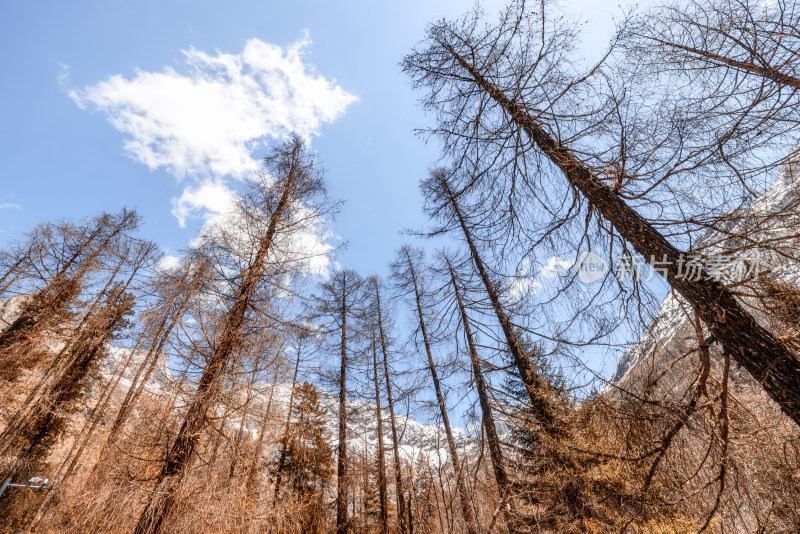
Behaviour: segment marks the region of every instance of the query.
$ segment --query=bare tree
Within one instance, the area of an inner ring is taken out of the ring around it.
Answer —
[[[426,324],[423,302],[424,289],[421,285],[419,274],[422,267],[422,252],[406,246],[399,251],[397,260],[392,264],[393,277],[402,290],[410,294],[416,311],[418,328],[422,336],[428,367],[435,391],[437,403],[446,434],[450,457],[456,479],[456,484],[461,506],[461,513],[468,532],[472,534],[476,533],[477,525],[463,479],[462,468],[452,431],[443,394],[435,362],[434,362]]]
[[[57,327],[65,323],[69,315],[69,309],[87,282],[88,274],[101,267],[103,256],[113,254],[115,243],[138,226],[139,220],[135,212],[124,210],[117,215],[102,214],[87,224],[78,226],[65,223],[54,228],[46,225],[36,230],[29,238],[30,245],[16,248],[23,251],[26,258],[30,258],[30,252],[37,249],[36,260],[29,270],[30,276],[16,280],[22,292],[30,293],[18,315],[0,334],[0,375],[8,381],[16,379],[21,368],[29,358],[34,343],[50,333]]]
[[[392,375],[389,364],[389,333],[391,329],[391,317],[387,313],[382,301],[383,284],[379,278],[373,276],[370,289],[375,295],[369,295],[375,299],[372,304],[373,318],[377,324],[378,334],[378,341],[382,352],[383,372],[386,386],[387,400],[394,458],[395,492],[397,507],[398,529],[403,534],[409,531],[411,522],[405,500],[405,493],[399,447],[399,438],[397,422],[395,414],[395,399],[392,388]]]
[[[318,213],[311,204],[323,189],[313,163],[304,150],[303,144],[297,137],[275,150],[267,162],[275,178],[273,183],[255,182],[253,190],[240,201],[241,216],[251,235],[246,237],[244,250],[232,252],[244,256],[241,270],[238,274],[235,293],[222,319],[222,325],[182,424],[156,482],[156,487],[141,515],[135,530],[137,534],[156,534],[162,530],[165,519],[174,505],[180,479],[188,467],[201,433],[209,424],[208,413],[220,389],[222,376],[231,363],[231,359],[241,340],[242,330],[247,324],[248,313],[255,300],[259,287],[263,285],[268,263],[275,254],[275,242],[292,237],[280,234],[290,233],[299,224],[297,218],[308,218],[308,209],[314,216]]]
[[[551,23],[548,17],[549,5],[534,13],[519,2],[513,5],[496,26],[483,26],[479,14],[458,23],[443,22],[430,27],[424,47],[408,56],[403,65],[418,86],[431,89],[426,105],[439,112],[440,124],[437,130],[443,134],[446,150],[461,163],[474,154],[503,172],[470,168],[462,181],[470,187],[520,183],[531,201],[535,198],[537,173],[526,170],[541,169],[547,177],[559,172],[570,188],[588,203],[588,214],[595,216],[642,257],[661,262],[669,286],[689,302],[724,349],[757,380],[790,418],[800,425],[800,365],[795,354],[756,321],[743,307],[733,292],[702,267],[698,279],[681,276],[685,255],[659,231],[657,225],[636,212],[619,188],[634,179],[621,164],[613,167],[617,187],[594,166],[583,161],[581,151],[571,147],[600,127],[576,132],[571,139],[559,135],[569,122],[578,122],[579,114],[563,111],[569,96],[575,98],[596,69],[583,76],[571,76],[553,62],[566,53],[556,48],[571,37],[565,26]],[[552,64],[555,70],[538,79],[536,73]]]
[[[472,367],[475,384],[478,394],[482,417],[482,422],[486,435],[490,453],[490,457],[496,481],[501,495],[508,495],[511,490],[501,446],[501,442],[496,427],[494,415],[490,402],[481,362],[477,353],[476,343],[465,304],[462,298],[462,293],[458,285],[458,279],[449,258],[443,255],[443,259],[446,264],[451,280],[453,291],[461,318],[461,323],[467,343],[467,349]]]
[[[337,464],[336,530],[340,534],[346,533],[350,527],[347,508],[348,496],[348,437],[347,433],[348,395],[347,383],[348,363],[352,357],[350,344],[359,334],[352,321],[358,317],[361,305],[363,279],[353,270],[342,270],[333,274],[330,280],[322,284],[318,304],[319,314],[327,319],[330,323],[326,330],[337,339],[332,345],[338,349],[340,365],[337,377],[339,393]]]
[[[301,327],[291,334],[289,334],[295,336],[297,351],[291,385],[286,417],[286,421],[278,464],[276,468],[276,479],[274,491],[276,500],[279,495],[289,441],[289,437],[296,385],[305,340],[311,335],[309,331]]]

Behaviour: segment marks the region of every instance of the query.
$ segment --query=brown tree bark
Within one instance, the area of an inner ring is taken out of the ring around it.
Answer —
[[[671,48],[685,52],[696,59],[701,59],[712,63],[716,63],[730,68],[747,72],[772,81],[776,83],[797,89],[800,89],[800,80],[796,77],[786,74],[775,68],[769,65],[759,65],[753,62],[737,60],[711,51],[684,45],[679,43],[669,41],[650,36],[645,36],[646,38]]]
[[[43,289],[35,295],[30,305],[24,307],[19,316],[5,329],[0,334],[0,353],[4,352],[23,338],[51,325],[49,320],[56,311],[77,295],[77,290],[83,277],[89,269],[93,267],[100,254],[106,250],[110,243],[124,231],[135,227],[139,223],[135,212],[122,211],[117,221],[106,213],[99,217],[89,234]],[[87,257],[81,260],[82,256],[99,237],[102,241],[90,253]],[[69,274],[69,269],[80,260],[79,267],[75,273]]]
[[[337,492],[336,507],[337,511],[336,524],[337,534],[346,534],[349,527],[347,504],[347,429],[346,425],[347,415],[347,328],[347,277],[342,275],[342,284],[341,325],[341,337],[340,354],[341,360],[339,382],[340,389],[339,394],[338,435],[337,466]]]
[[[461,505],[461,514],[469,534],[477,534],[475,517],[471,508],[463,478],[460,461],[441,388],[437,370],[433,358],[422,307],[421,294],[418,283],[416,269],[407,249],[404,249],[405,257],[411,280],[415,298],[418,323],[423,338],[423,342],[427,357],[429,369],[433,383],[437,401],[446,435],[454,473],[456,480],[456,485]]]
[[[506,495],[510,488],[500,443],[496,428],[493,412],[489,399],[468,315],[457,282],[457,278],[448,260],[448,267],[454,292],[461,317],[476,386],[482,413],[483,425],[486,433],[490,456],[495,477],[501,495]]]
[[[574,155],[569,148],[555,140],[540,124],[519,105],[485,78],[478,69],[446,44],[444,46],[478,87],[489,95],[547,158],[560,169],[570,185],[579,190],[597,212],[614,226],[622,237],[642,256],[666,262],[667,282],[690,303],[708,327],[713,337],[764,389],[767,393],[796,424],[800,425],[800,362],[795,354],[763,327],[744,309],[730,290],[703,269],[699,280],[690,280],[679,275],[682,253]]]
[[[440,176],[439,183],[444,191],[461,228],[471,256],[505,337],[508,348],[513,358],[535,414],[545,433],[554,438],[562,437],[565,430],[559,424],[558,418],[551,405],[551,397],[547,381],[538,373],[529,356],[523,349],[513,325],[500,300],[498,292],[485,267],[457,200],[444,176]]]
[[[156,487],[139,519],[134,534],[159,534],[162,530],[164,521],[172,508],[178,488],[178,480],[187,468],[201,434],[208,425],[207,414],[219,390],[219,380],[225,369],[236,346],[249,304],[266,262],[267,255],[272,246],[276,229],[292,196],[296,178],[293,166],[287,173],[280,199],[272,214],[265,234],[261,237],[255,257],[243,274],[243,280],[232,306],[224,316],[223,331],[202,375],[181,427],[158,477]],[[295,143],[292,154],[292,164],[297,159],[300,146]]]

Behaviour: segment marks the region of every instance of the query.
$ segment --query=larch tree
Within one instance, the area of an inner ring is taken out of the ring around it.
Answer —
[[[282,438],[280,453],[276,468],[274,493],[276,501],[280,492],[286,458],[290,439],[291,429],[292,415],[294,407],[294,401],[299,370],[304,348],[308,340],[313,334],[307,329],[303,327],[296,327],[289,335],[295,337],[296,351],[296,356],[293,370],[287,409],[286,421]]]
[[[31,476],[42,467],[53,447],[66,430],[67,416],[76,409],[88,383],[96,372],[100,359],[105,356],[106,344],[128,325],[126,316],[132,314],[133,296],[125,291],[124,284],[116,284],[109,293],[103,306],[93,312],[90,319],[78,335],[78,340],[74,342],[67,356],[69,363],[57,379],[36,402],[27,416],[17,424],[7,427],[8,443],[6,451],[12,450],[17,460],[10,473],[3,473],[3,478],[16,474]],[[0,509],[7,518],[25,520],[27,507],[12,496],[21,494],[9,494],[0,505]]]
[[[449,183],[446,170],[434,170],[428,180],[422,182],[422,189],[428,203],[427,212],[447,222],[452,222],[466,244],[475,269],[489,298],[509,351],[519,373],[519,377],[525,387],[531,405],[545,433],[556,439],[561,437],[565,430],[559,419],[558,409],[553,404],[552,391],[545,377],[541,376],[529,354],[524,351],[520,343],[518,327],[513,323],[505,306],[501,299],[501,292],[496,282],[492,278],[473,237],[473,231]]]
[[[759,157],[738,147],[741,157],[735,159],[724,149],[747,138],[751,147],[759,147],[758,140],[782,134],[781,118],[738,113],[734,128],[694,147],[684,146],[695,139],[682,136],[685,153],[672,151],[679,159],[665,162],[655,151],[634,153],[643,146],[643,136],[634,144],[615,145],[625,151],[620,155],[602,151],[603,132],[615,127],[613,120],[603,120],[610,105],[619,109],[623,102],[613,94],[594,110],[586,107],[598,101],[590,83],[607,72],[597,67],[584,74],[569,72],[569,55],[574,31],[554,13],[555,7],[545,2],[535,12],[519,1],[511,5],[496,25],[484,24],[482,14],[473,14],[458,22],[442,22],[431,26],[424,44],[404,59],[404,67],[417,87],[429,90],[424,104],[437,114],[445,151],[454,159],[462,187],[452,189],[490,194],[505,201],[538,206],[544,191],[559,187],[586,206],[587,221],[607,226],[608,235],[619,240],[642,257],[657,262],[668,284],[690,304],[714,337],[739,365],[746,369],[790,418],[800,425],[800,365],[797,355],[755,320],[730,289],[710,274],[707,266],[700,265],[698,277],[686,277],[682,271],[686,254],[660,231],[657,222],[640,214],[642,210],[652,214],[659,184],[672,183],[698,168],[719,170],[739,190],[746,176],[746,156]],[[693,122],[673,122],[685,132],[701,129],[710,122],[698,119]],[[694,199],[714,201],[697,190]],[[733,172],[728,168],[740,162],[744,166]],[[539,215],[547,222],[546,203]],[[624,123],[614,132],[625,136]],[[774,125],[780,132],[768,131],[767,124]],[[706,183],[711,187],[719,187],[719,181]],[[669,137],[660,132],[658,139]]]
[[[490,401],[488,388],[485,379],[481,361],[478,355],[476,341],[459,283],[459,279],[449,258],[443,254],[442,259],[446,265],[460,317],[473,374],[474,383],[478,394],[482,417],[482,424],[485,432],[495,479],[503,500],[511,497],[510,492],[512,491],[501,446],[501,440],[498,434],[493,410]]]
[[[156,480],[156,485],[135,527],[136,534],[156,534],[162,531],[166,519],[175,503],[181,478],[188,468],[200,436],[209,424],[208,415],[220,391],[223,377],[241,343],[242,335],[253,315],[253,306],[261,299],[275,293],[264,289],[286,275],[286,268],[306,267],[297,261],[299,233],[312,224],[311,231],[316,230],[321,215],[324,190],[315,162],[306,152],[301,140],[296,136],[275,149],[266,161],[271,176],[252,182],[250,189],[233,208],[234,223],[224,228],[210,228],[205,244],[211,256],[218,260],[227,255],[233,265],[241,266],[239,272],[228,280],[232,291],[227,299],[227,308],[222,314],[209,355],[183,421]],[[284,265],[283,272],[274,272],[269,267],[277,261]],[[235,229],[244,235],[228,235]]]
[[[16,317],[0,333],[0,378],[10,382],[17,378],[21,369],[27,365],[36,365],[36,361],[28,362],[34,345],[37,341],[52,334],[53,329],[63,325],[69,317],[70,308],[88,283],[87,277],[93,272],[102,268],[103,255],[113,255],[116,241],[125,239],[127,234],[137,228],[140,222],[135,212],[125,210],[115,215],[105,213],[82,225],[67,223],[55,226],[45,225],[34,231],[29,237],[29,245],[15,248],[30,260],[32,251],[36,251],[35,260],[27,273],[13,278],[18,287],[17,293],[28,294]]]
[[[378,477],[378,500],[380,511],[380,518],[381,530],[384,534],[388,534],[389,530],[389,504],[386,486],[386,450],[383,438],[383,410],[381,407],[381,391],[380,382],[378,378],[378,339],[375,333],[374,324],[371,330],[372,360],[372,376],[375,387],[375,422],[378,439],[376,460]]]
[[[461,463],[450,423],[445,400],[433,355],[426,320],[427,310],[424,302],[426,298],[425,289],[422,278],[424,268],[422,251],[404,245],[399,251],[396,259],[392,265],[392,276],[400,290],[409,296],[416,316],[418,329],[422,337],[423,345],[427,359],[427,366],[430,373],[436,397],[436,401],[446,434],[448,449],[456,482],[457,491],[460,503],[461,516],[467,530],[471,534],[475,534],[477,530],[477,525],[464,480]]]
[[[385,291],[384,284],[380,278],[372,277],[367,289],[372,300],[370,308],[373,320],[377,326],[378,342],[381,352],[382,369],[385,383],[393,452],[393,462],[395,481],[395,492],[398,527],[401,534],[405,534],[409,530],[410,520],[406,503],[403,476],[402,459],[400,455],[400,438],[395,410],[395,406],[397,391],[392,389],[392,381],[395,374],[391,372],[389,355],[392,341],[390,335],[393,325],[392,316],[384,304],[383,295]]]
[[[359,274],[351,270],[341,270],[334,273],[329,280],[321,285],[320,294],[317,298],[318,315],[326,321],[326,330],[329,334],[331,350],[338,352],[339,368],[335,380],[338,384],[338,418],[336,522],[336,530],[338,534],[345,534],[350,529],[350,521],[348,517],[348,438],[347,427],[348,405],[348,387],[347,383],[348,365],[353,356],[354,345],[360,334],[356,322],[363,306],[363,280]]]
[[[281,470],[286,476],[288,490],[299,499],[301,508],[298,515],[304,532],[326,532],[326,508],[324,504],[324,494],[326,484],[333,474],[333,452],[328,442],[328,438],[325,428],[325,410],[320,406],[318,390],[305,381],[297,387],[295,414],[289,426],[290,431],[282,436],[279,442],[283,451],[279,460]]]

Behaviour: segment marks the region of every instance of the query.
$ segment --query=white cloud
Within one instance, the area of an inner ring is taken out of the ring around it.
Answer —
[[[180,264],[180,260],[178,256],[173,255],[169,254],[165,254],[160,260],[158,265],[160,269],[170,271],[178,268]]]
[[[3,202],[5,203],[0,203],[0,209],[12,209],[19,210],[22,208],[20,204],[9,202]]]
[[[282,138],[292,131],[308,138],[319,133],[321,127],[339,117],[356,98],[339,87],[334,80],[326,79],[304,63],[304,55],[312,41],[307,37],[285,47],[250,38],[240,54],[215,53],[211,54],[192,48],[183,52],[186,64],[185,74],[168,67],[159,72],[138,71],[130,80],[119,74],[78,91],[67,89],[69,67],[63,66],[59,82],[66,93],[83,109],[95,109],[105,113],[112,125],[126,136],[124,147],[132,157],[152,169],[165,168],[177,178],[188,182],[181,196],[173,200],[173,213],[183,225],[188,217],[198,213],[221,213],[232,196],[229,183],[230,178],[241,179],[259,169],[259,163],[255,157],[261,156],[268,141]]]
[[[209,212],[215,216],[227,213],[234,201],[235,195],[224,181],[220,179],[205,179],[196,186],[187,186],[180,197],[172,199],[172,213],[178,220],[180,225],[184,226],[187,218],[199,212]]]
[[[514,277],[506,289],[506,296],[513,301],[518,301],[524,298],[534,296],[542,290],[543,286],[543,280],[548,279],[552,280],[557,278],[564,272],[569,270],[574,265],[575,261],[569,259],[565,260],[556,255],[548,258],[547,262],[541,267],[535,270],[529,259],[524,261],[516,273]]]

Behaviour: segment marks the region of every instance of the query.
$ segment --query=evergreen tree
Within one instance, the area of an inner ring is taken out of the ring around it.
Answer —
[[[290,431],[279,439],[279,445],[285,448],[285,456],[280,460],[282,474],[285,481],[284,488],[290,491],[298,500],[301,506],[300,515],[304,532],[324,532],[327,514],[323,502],[325,489],[334,472],[332,448],[329,443],[325,427],[325,411],[319,404],[319,394],[313,386],[305,381],[295,392],[294,420],[290,424]]]

